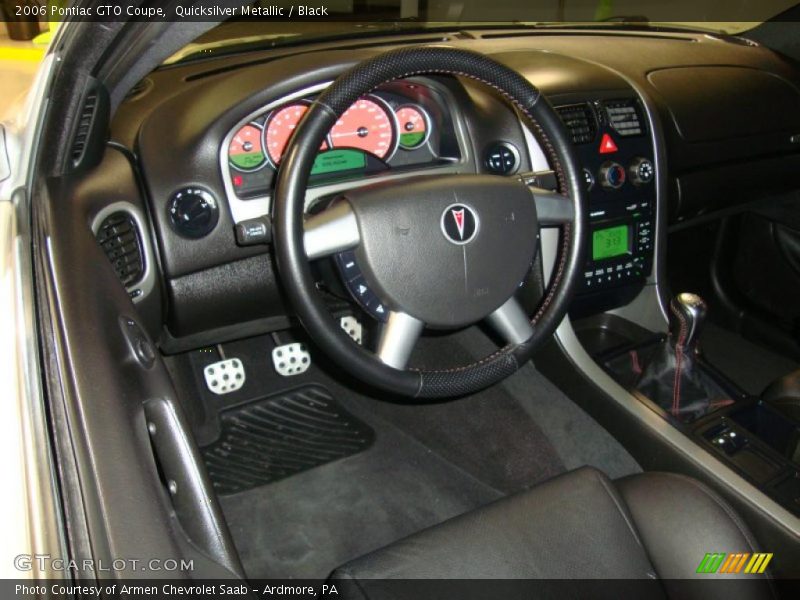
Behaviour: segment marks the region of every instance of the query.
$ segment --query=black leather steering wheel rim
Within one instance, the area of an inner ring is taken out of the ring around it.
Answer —
[[[580,170],[569,139],[556,113],[535,87],[517,72],[483,55],[466,50],[441,47],[416,47],[390,51],[356,65],[337,78],[309,108],[290,141],[280,167],[274,198],[274,244],[279,271],[285,291],[301,323],[321,350],[345,370],[366,383],[397,395],[412,398],[443,398],[475,393],[513,374],[554,331],[566,314],[580,275],[585,243],[585,197]],[[508,345],[479,361],[455,369],[439,370],[395,369],[380,362],[374,354],[354,343],[333,319],[317,289],[304,246],[303,228],[305,193],[313,162],[323,138],[342,113],[361,96],[392,80],[426,74],[447,74],[473,79],[493,88],[518,109],[534,132],[556,173],[560,189],[572,202],[574,213],[572,222],[562,227],[560,247],[551,282],[532,319],[533,333],[526,342]]]

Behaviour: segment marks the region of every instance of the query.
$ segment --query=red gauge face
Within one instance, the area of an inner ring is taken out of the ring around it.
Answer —
[[[238,130],[231,141],[228,150],[229,162],[235,168],[242,171],[252,171],[257,169],[263,165],[266,159],[262,146],[262,130],[258,126],[247,124]]]
[[[280,109],[272,114],[268,121],[265,133],[265,143],[268,155],[273,164],[279,164],[289,139],[303,116],[308,109],[308,105],[299,103],[290,105]],[[320,150],[327,150],[327,143],[323,142]]]
[[[396,111],[396,115],[399,127],[399,143],[402,148],[411,149],[421,146],[427,139],[429,133],[428,122],[427,118],[419,108],[412,106],[403,106]]]
[[[371,153],[382,159],[389,157],[396,147],[396,140],[392,117],[383,106],[368,98],[361,98],[345,111],[332,128],[330,134],[332,146],[336,148],[346,147],[360,149]]]

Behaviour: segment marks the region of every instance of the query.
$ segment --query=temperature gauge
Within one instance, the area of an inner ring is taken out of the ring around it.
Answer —
[[[415,105],[405,105],[398,108],[395,112],[399,127],[399,146],[408,150],[417,148],[421,146],[427,141],[430,134],[430,120],[426,112],[421,108]]]
[[[246,172],[258,170],[266,162],[266,157],[262,145],[262,130],[260,126],[256,124],[247,124],[240,128],[236,133],[230,143],[228,150],[228,156],[230,165],[237,170]]]

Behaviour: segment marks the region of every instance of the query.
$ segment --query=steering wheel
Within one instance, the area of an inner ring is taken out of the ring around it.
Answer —
[[[515,71],[483,55],[442,46],[396,49],[359,63],[341,75],[312,103],[289,143],[277,178],[274,209],[274,249],[284,289],[299,319],[317,346],[343,369],[364,382],[397,395],[414,398],[444,398],[474,393],[513,374],[555,330],[566,313],[581,270],[585,235],[585,191],[570,141],[554,110],[535,87]],[[448,74],[476,80],[496,90],[519,110],[540,142],[566,196],[527,185],[525,178],[474,174],[423,176],[379,183],[344,192],[323,212],[304,219],[306,188],[312,165],[327,132],[359,97],[392,80],[425,74]],[[345,251],[352,251],[363,275],[388,311],[374,352],[357,345],[333,318],[315,284],[310,262]],[[420,370],[405,367],[412,350],[424,327],[455,330],[485,320],[498,331],[508,344],[477,362],[446,370]],[[514,296],[536,257],[541,227],[560,227],[559,251],[551,281],[532,318]]]

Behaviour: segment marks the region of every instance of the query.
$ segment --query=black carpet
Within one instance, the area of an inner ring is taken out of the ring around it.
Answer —
[[[352,401],[343,401],[348,409],[371,426],[376,431],[376,441],[369,450],[298,474],[275,483],[238,494],[221,497],[221,504],[246,572],[250,578],[323,578],[340,564],[419,530],[468,511],[500,497],[501,493],[448,462],[409,436],[375,417]]]

